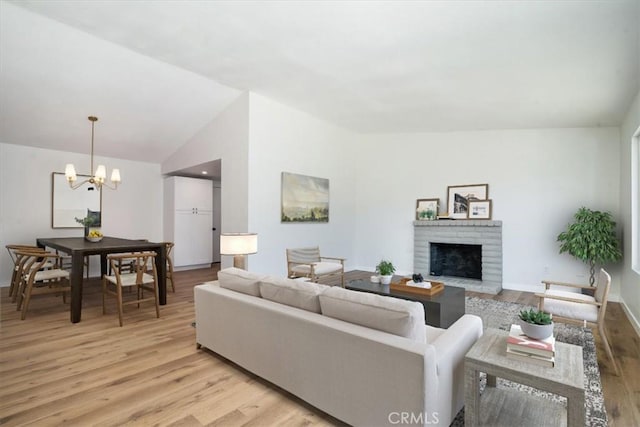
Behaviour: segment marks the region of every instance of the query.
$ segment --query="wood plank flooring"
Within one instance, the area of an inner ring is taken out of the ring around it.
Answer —
[[[342,425],[339,421],[209,351],[195,349],[193,285],[216,278],[217,268],[176,272],[176,293],[169,292],[167,306],[161,306],[161,319],[156,319],[152,305],[125,307],[124,327],[119,327],[114,301],[110,300],[110,308],[106,316],[101,313],[100,281],[93,279],[85,284],[82,319],[78,324],[70,324],[68,308],[59,298],[51,295],[35,297],[23,322],[8,297],[8,288],[0,288],[0,426],[52,425],[94,426],[148,425],[173,426],[254,426]],[[619,359],[623,375],[615,378],[599,342],[598,350],[607,410],[611,426],[640,426],[640,340],[617,303],[609,306],[607,317],[614,352]],[[479,297],[530,304],[536,303],[532,294],[504,291],[500,296],[473,294]],[[348,279],[369,277],[370,272],[348,272]]]

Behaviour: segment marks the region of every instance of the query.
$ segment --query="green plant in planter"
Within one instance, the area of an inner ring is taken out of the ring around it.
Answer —
[[[96,218],[88,216],[89,217],[82,218],[74,217],[75,221],[82,225],[86,228],[86,227],[90,227],[96,224],[97,220]]]
[[[391,261],[383,260],[381,260],[376,267],[376,272],[382,276],[386,276],[393,275],[393,274],[396,270],[394,266]]]
[[[519,318],[525,322],[532,324],[539,325],[548,325],[552,323],[551,315],[545,312],[532,309],[527,310],[522,310],[519,314]]]
[[[570,224],[566,230],[558,235],[557,241],[562,243],[560,247],[560,253],[566,252],[590,265],[590,285],[594,286],[596,264],[600,264],[619,261],[622,257],[622,253],[619,247],[619,242],[615,235],[615,222],[609,212],[593,211],[582,206],[574,216],[574,223]]]

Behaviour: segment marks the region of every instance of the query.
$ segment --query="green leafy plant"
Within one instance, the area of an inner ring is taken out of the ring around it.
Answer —
[[[574,216],[574,222],[568,226],[567,230],[558,235],[557,241],[562,243],[560,247],[560,253],[566,252],[590,265],[590,285],[593,286],[595,279],[596,264],[601,264],[618,261],[623,257],[615,233],[615,222],[609,212],[594,211],[582,206]]]
[[[541,325],[548,325],[552,323],[551,315],[545,312],[532,309],[527,310],[522,310],[519,314],[519,318],[525,322],[532,324]]]
[[[74,217],[75,221],[84,226],[85,227],[89,227],[94,225],[97,223],[97,219],[93,217],[88,217],[82,218]]]
[[[392,275],[396,270],[394,266],[391,261],[383,260],[381,260],[376,267],[376,272],[381,275],[384,276]]]

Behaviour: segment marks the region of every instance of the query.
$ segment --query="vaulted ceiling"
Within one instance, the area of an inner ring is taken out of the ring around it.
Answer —
[[[86,116],[96,114],[96,154],[161,162],[233,101],[243,90],[256,92],[354,131],[367,133],[600,126],[619,125],[639,87],[640,61],[640,0],[538,1],[313,1],[83,1],[2,1],[0,5],[0,142],[80,152],[87,152],[91,128]]]

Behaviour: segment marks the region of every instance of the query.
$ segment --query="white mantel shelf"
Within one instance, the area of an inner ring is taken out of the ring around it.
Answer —
[[[435,227],[440,226],[447,226],[449,227],[462,226],[469,227],[467,226],[480,227],[502,227],[502,221],[496,220],[466,220],[462,219],[460,220],[415,220],[413,223],[414,226],[422,227],[423,226],[431,226]]]

